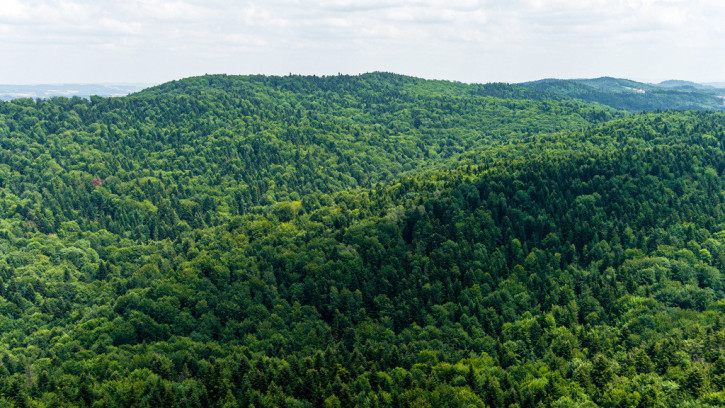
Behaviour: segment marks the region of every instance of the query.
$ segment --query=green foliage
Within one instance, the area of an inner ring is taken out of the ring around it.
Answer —
[[[679,86],[651,85],[628,80],[608,77],[603,78],[567,80],[547,79],[519,84],[529,90],[530,99],[539,99],[543,98],[563,100],[571,98],[597,103],[619,109],[636,112],[677,109],[720,110],[725,109],[722,97],[722,90],[711,89],[700,87],[699,89],[691,86]]]
[[[536,98],[516,87],[498,84],[482,87],[377,73],[355,77],[200,77],[169,83],[126,98],[19,100],[0,106],[0,405],[14,406],[475,407],[633,407],[722,405],[725,380],[725,221],[725,114],[698,112],[670,112],[627,116],[592,106]]]

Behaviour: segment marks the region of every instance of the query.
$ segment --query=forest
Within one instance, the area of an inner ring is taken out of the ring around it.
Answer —
[[[607,77],[590,79],[579,79],[571,80],[547,79],[519,84],[521,86],[550,98],[574,98],[585,101],[600,103],[614,108],[632,112],[636,112],[660,110],[716,110],[721,111],[725,109],[723,98],[725,90],[686,81],[665,81],[659,84],[649,84],[623,79]]]
[[[382,72],[355,76],[203,76],[174,81],[124,97],[21,99],[0,103],[0,407],[555,407],[717,407],[725,404],[725,113],[705,110],[634,112],[514,85],[431,81]]]

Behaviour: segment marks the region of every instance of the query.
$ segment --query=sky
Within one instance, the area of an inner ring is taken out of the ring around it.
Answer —
[[[208,73],[285,75],[292,74],[330,75],[385,71],[427,78],[479,83],[494,82],[519,82],[544,78],[584,78],[612,76],[652,82],[668,79],[682,79],[702,82],[725,81],[725,0],[259,0],[226,1],[222,0],[0,0],[0,84],[70,83],[110,83],[127,82],[151,84]]]

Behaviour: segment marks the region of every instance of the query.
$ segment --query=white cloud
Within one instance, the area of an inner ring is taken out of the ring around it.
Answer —
[[[355,72],[377,69],[434,77],[473,81],[533,79],[546,76],[586,76],[605,74],[639,77],[660,75],[714,80],[725,60],[719,56],[724,33],[725,2],[710,0],[285,0],[129,0],[125,1],[59,0],[0,0],[0,52],[16,63],[0,65],[0,82],[24,82],[97,80],[155,81],[208,72],[318,73]],[[24,65],[61,55],[74,55],[76,63],[47,64],[47,71],[22,69]],[[673,55],[680,55],[688,61],[679,63]]]

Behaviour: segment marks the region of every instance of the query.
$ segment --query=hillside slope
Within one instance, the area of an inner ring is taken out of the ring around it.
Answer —
[[[566,98],[573,98],[597,103],[617,109],[636,112],[662,110],[721,110],[725,109],[725,105],[722,98],[725,94],[713,88],[709,89],[687,88],[664,85],[652,85],[629,80],[607,77],[592,79],[576,79],[570,80],[548,79],[518,84],[534,91]]]
[[[22,101],[0,105],[0,161],[0,403],[7,406],[202,407],[329,407],[430,406],[441,407],[720,406],[725,400],[725,278],[725,113],[703,112],[648,113],[612,119],[611,111],[568,103],[507,100],[471,95],[461,84],[425,83],[419,89],[409,79],[376,76],[334,79],[334,86],[320,78],[199,78],[169,84],[121,99]],[[459,149],[461,153],[422,155],[414,173],[393,172],[387,167],[408,162],[394,147],[410,138],[418,150]],[[369,186],[356,182],[317,186],[349,171],[331,156],[352,161],[381,160],[368,168]],[[234,209],[255,178],[269,177],[269,203]],[[430,123],[391,132],[406,110],[423,106]],[[290,173],[310,165],[312,179],[281,178],[271,160]],[[369,135],[350,148],[347,129]],[[293,146],[308,146],[309,160],[295,156]],[[584,119],[589,114],[611,120],[596,125]],[[308,136],[293,136],[303,122]]]
[[[242,77],[208,76],[174,82],[123,98],[20,100],[0,104],[0,146],[8,153],[0,156],[0,176],[11,194],[24,197],[23,208],[41,232],[58,232],[63,222],[78,222],[84,230],[94,225],[132,239],[177,238],[179,231],[218,224],[222,219],[282,200],[294,200],[313,192],[329,193],[393,180],[404,172],[434,167],[470,149],[507,143],[536,133],[585,128],[620,115],[615,111],[573,103],[507,100],[463,94],[459,96],[437,93],[427,89],[449,89],[451,94],[462,84],[425,81],[386,74],[355,77]],[[103,185],[94,186],[94,177]]]

